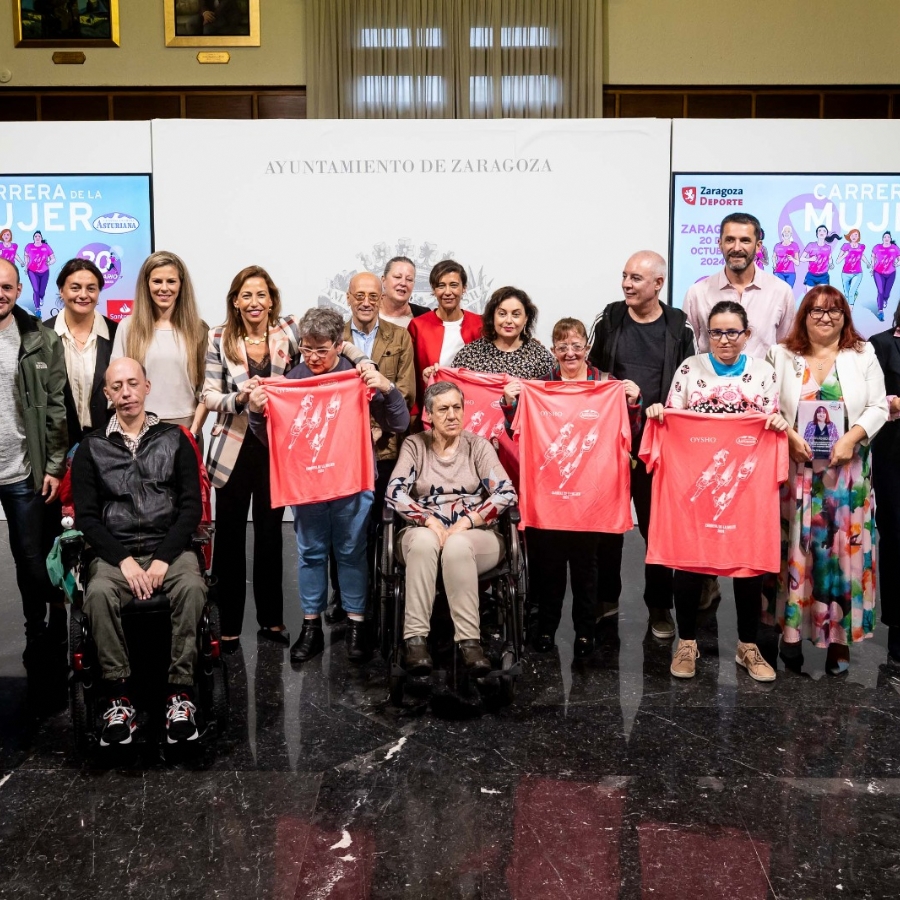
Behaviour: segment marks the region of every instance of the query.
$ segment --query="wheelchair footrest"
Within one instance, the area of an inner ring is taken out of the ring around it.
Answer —
[[[522,675],[522,663],[518,661],[509,668],[505,670],[499,669],[492,669],[484,678],[484,680],[493,680],[498,679],[504,676],[519,677]]]

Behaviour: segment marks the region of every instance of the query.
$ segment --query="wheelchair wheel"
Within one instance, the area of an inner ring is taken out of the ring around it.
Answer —
[[[502,674],[499,679],[500,683],[499,698],[501,705],[509,706],[514,702],[516,694],[516,677],[508,674]],[[508,650],[501,656],[501,671],[506,672],[515,664],[516,659],[516,655],[514,651]]]
[[[73,669],[70,673],[70,705],[73,727],[74,744],[77,755],[84,756],[89,752],[92,732],[87,700],[84,685],[79,674]],[[71,609],[69,625],[69,640],[70,662],[73,661],[76,653],[83,654],[86,648],[84,615],[81,610]]]
[[[400,662],[400,650],[396,650],[388,656],[389,676],[389,698],[392,705],[399,707],[403,704],[405,685],[406,679],[405,674],[395,674],[395,669],[399,668]]]
[[[210,717],[216,722],[218,735],[226,734],[229,726],[230,707],[226,664],[221,656],[211,660],[211,669],[206,677],[209,689],[209,707]],[[207,604],[208,616],[208,638],[218,639],[221,633],[220,618],[220,612],[217,603],[211,602]]]

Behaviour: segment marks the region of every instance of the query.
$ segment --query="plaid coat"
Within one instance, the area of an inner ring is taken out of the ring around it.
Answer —
[[[212,486],[219,488],[226,484],[235,466],[243,440],[249,426],[248,409],[244,407],[238,408],[236,401],[244,383],[250,378],[245,346],[241,345],[242,362],[236,363],[225,358],[222,345],[224,324],[210,329],[206,359],[205,379],[200,400],[208,409],[218,414],[212,432],[206,464]],[[280,318],[269,330],[269,353],[271,361],[271,378],[283,376],[300,361],[298,321],[293,315]],[[351,342],[344,344],[343,354],[355,365],[367,358]]]

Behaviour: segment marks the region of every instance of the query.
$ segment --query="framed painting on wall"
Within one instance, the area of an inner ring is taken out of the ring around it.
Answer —
[[[14,33],[15,47],[119,47],[119,19],[118,0],[13,0]]]
[[[170,47],[260,47],[260,0],[165,0],[165,46]]]

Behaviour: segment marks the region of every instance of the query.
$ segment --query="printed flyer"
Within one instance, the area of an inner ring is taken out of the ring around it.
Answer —
[[[45,320],[60,312],[61,304],[55,278],[66,261],[76,257],[92,260],[104,275],[104,284],[97,310],[114,320],[120,320],[131,313],[136,276],[143,261],[153,250],[153,232],[150,175],[0,175],[0,256],[18,266],[23,289],[18,302],[21,307]]]
[[[673,173],[671,260],[671,303],[680,307],[689,286],[721,269],[724,261],[718,246],[720,220],[730,213],[750,213],[760,221],[764,234],[756,265],[790,285],[798,301],[814,285],[830,284],[844,293],[851,305],[854,325],[866,338],[887,328],[897,307],[900,285],[894,283],[900,260],[900,174],[735,174]]]

